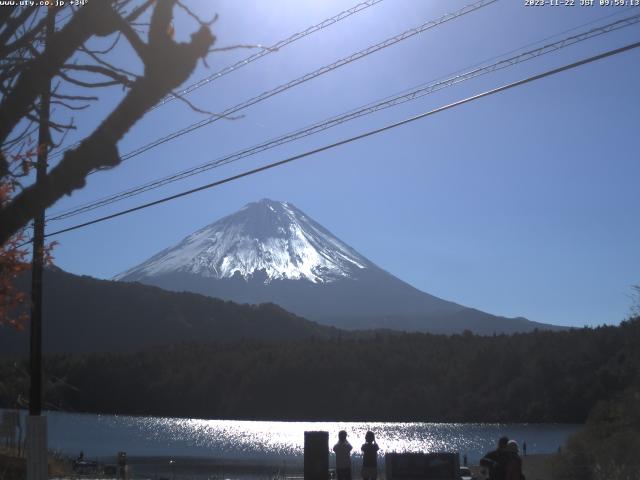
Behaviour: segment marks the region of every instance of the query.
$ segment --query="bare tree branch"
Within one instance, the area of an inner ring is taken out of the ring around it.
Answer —
[[[63,107],[64,108],[75,111],[84,110],[89,107],[90,107],[90,104],[74,105],[58,100],[52,100],[51,103],[53,105],[58,105]]]
[[[47,175],[44,182],[27,187],[0,211],[0,244],[4,243],[14,233],[25,226],[37,211],[47,207],[62,197],[85,185],[87,175],[94,170],[114,167],[121,162],[116,145],[136,122],[153,106],[188,78],[195,68],[199,59],[206,56],[215,39],[209,29],[203,26],[193,34],[189,43],[177,43],[171,38],[170,28],[175,0],[164,0],[156,3],[152,15],[146,54],[142,59],[144,63],[144,75],[135,80],[130,90],[112,112],[95,131],[82,141],[78,147],[67,151],[60,162]],[[57,62],[58,69],[64,63],[63,52],[56,55],[49,53]],[[76,49],[85,42],[77,42],[84,35],[77,35]],[[78,11],[77,16],[87,11],[86,7]],[[103,4],[100,2],[91,2],[86,6]],[[69,22],[77,25],[75,17]]]
[[[182,1],[178,0],[177,5],[183,10],[192,18],[202,26],[210,27],[218,20],[218,16],[216,13],[210,21],[204,21],[183,3]]]
[[[204,114],[209,116],[213,116],[217,117],[221,119],[232,120],[237,120],[245,117],[243,115],[231,116],[219,114],[219,113],[209,111],[199,108],[184,96],[174,90],[171,94],[173,96],[177,99],[185,103],[190,108],[195,112]]]
[[[114,71],[111,69],[106,68],[102,66],[94,65],[65,64],[62,67],[63,70],[70,70],[93,73],[108,77],[114,80],[115,82],[120,83],[126,86],[131,86],[133,81],[127,76]]]
[[[128,15],[124,18],[128,22],[133,22],[143,14],[156,0],[146,0],[144,3],[135,9]]]
[[[18,40],[11,44],[5,45],[0,50],[0,56],[6,57],[8,55],[21,48],[24,48],[31,45],[35,41],[37,36],[43,31],[46,23],[46,17],[40,21],[36,27],[30,27],[27,32],[20,36]],[[30,9],[24,9],[28,12]]]
[[[114,80],[101,82],[86,82],[72,77],[62,71],[61,71],[56,74],[69,83],[78,86],[86,88],[99,88],[113,86],[118,85],[122,85],[122,82]]]
[[[88,101],[94,101],[98,100],[98,97],[94,96],[90,96],[70,95],[65,95],[56,93],[52,93],[52,98],[57,98],[63,100]]]
[[[117,31],[114,40],[106,49],[102,50],[91,50],[84,46],[80,48],[83,52],[84,51],[90,52],[96,55],[104,55],[110,53],[117,45],[123,34],[119,31]]]
[[[24,8],[18,16],[9,18],[6,23],[5,28],[0,35],[0,44],[2,47],[2,51],[12,36],[18,31],[19,27],[25,23],[31,15],[35,14],[35,10],[30,8]]]
[[[103,36],[114,32],[116,28],[114,17],[120,18],[111,7],[110,2],[103,1],[89,3],[77,12],[64,28],[52,36],[50,43],[42,54],[32,60],[23,70],[9,94],[3,97],[0,107],[0,144],[4,141],[20,120],[30,111],[35,99],[46,87],[48,80],[53,77],[67,59],[93,35]]]
[[[115,72],[119,72],[123,75],[131,77],[137,77],[137,75],[133,73],[118,67],[106,61],[100,57],[101,54],[95,52],[90,50],[83,46],[78,50],[86,54],[99,64]],[[118,32],[119,36],[122,32]]]
[[[131,26],[130,24],[120,17],[117,22],[119,30],[125,37],[129,42],[143,62],[147,63],[146,62],[147,50],[147,46]]]

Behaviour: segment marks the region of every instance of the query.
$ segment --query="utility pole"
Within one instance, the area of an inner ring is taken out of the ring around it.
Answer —
[[[46,480],[48,476],[47,447],[47,430],[46,417],[41,415],[42,405],[42,281],[44,258],[44,226],[45,212],[43,207],[34,218],[32,265],[31,310],[30,327],[30,376],[29,415],[27,419],[27,480]],[[44,84],[41,96],[39,116],[39,129],[36,172],[36,184],[42,184],[46,177],[48,152],[51,143],[49,127],[51,95],[51,78],[49,77]],[[47,12],[47,19],[45,35],[45,49],[50,45],[50,40],[55,28],[55,8],[49,8]]]

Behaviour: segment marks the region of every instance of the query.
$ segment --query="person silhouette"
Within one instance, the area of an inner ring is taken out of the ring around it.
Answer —
[[[337,480],[351,480],[351,453],[352,447],[347,440],[347,432],[343,430],[338,433],[338,443],[334,444],[333,450],[336,456],[336,470]]]
[[[360,449],[363,453],[363,459],[362,470],[361,472],[363,480],[377,480],[377,454],[379,447],[375,441],[375,434],[371,431],[367,431],[365,438],[365,442]]]
[[[523,476],[522,469],[522,460],[519,454],[518,443],[514,440],[509,440],[509,441],[506,447],[507,457],[507,461],[505,467],[505,480],[522,480]]]
[[[507,452],[507,446],[509,441],[508,437],[504,436],[498,440],[498,448],[486,454],[480,461],[480,465],[485,473],[485,477],[491,480],[504,480],[506,475],[506,466],[509,456]]]

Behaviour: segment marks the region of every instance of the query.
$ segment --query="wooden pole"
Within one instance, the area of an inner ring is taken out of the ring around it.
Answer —
[[[30,335],[30,375],[29,414],[27,428],[27,480],[44,480],[48,479],[47,456],[47,440],[46,417],[41,417],[42,405],[42,282],[44,260],[44,228],[45,212],[42,208],[34,218],[33,248],[32,257],[32,273]],[[49,127],[50,121],[51,87],[50,77],[46,82],[41,98],[39,116],[39,132],[37,154],[36,177],[36,183],[42,183],[46,178],[48,151],[51,143]],[[50,38],[55,28],[55,10],[51,7],[47,13],[45,48],[50,45]]]

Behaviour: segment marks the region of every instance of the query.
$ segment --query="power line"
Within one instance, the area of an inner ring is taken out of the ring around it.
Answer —
[[[381,2],[383,0],[369,0],[358,4],[351,8],[329,18],[300,32],[296,33],[285,39],[279,41],[269,47],[265,47],[260,51],[249,56],[210,75],[186,87],[177,93],[181,96],[186,95],[250,63],[259,59],[311,34],[321,30],[340,21]],[[152,108],[157,108],[175,99],[175,95],[169,94],[156,105]]]
[[[301,84],[363,58],[369,55],[454,19],[496,2],[498,0],[481,0],[466,6],[456,12],[443,15],[437,19],[429,21],[387,39],[313,71],[286,83],[264,92],[241,103],[228,108],[220,113],[199,121],[138,148],[122,156],[120,160],[125,161],[160,145],[229,116]]]
[[[446,14],[434,20],[429,21],[387,39],[315,70],[226,109],[221,112],[182,128],[135,149],[121,156],[121,161],[123,162],[165,143],[198,129],[229,117],[238,112],[301,84],[363,58],[371,54],[386,48],[446,22],[455,19],[496,2],[498,0],[479,0],[472,4],[467,5],[455,12]],[[57,154],[65,153],[62,151]]]
[[[318,148],[275,162],[195,188],[115,213],[50,233],[46,237],[68,232],[144,209],[201,191],[212,188],[261,172],[325,151],[372,136],[453,108],[504,91],[590,63],[640,47],[640,41],[615,49],[569,64],[543,72],[463,99],[389,125],[376,129]]]
[[[157,180],[54,214],[48,221],[62,220],[160,187],[236,161],[319,132],[375,112],[417,99],[434,92],[480,76],[518,64],[615,30],[640,22],[640,13],[560,40],[516,55],[485,66],[447,77],[435,82],[425,84],[401,94],[378,101],[330,118],[309,126],[225,156],[220,158]]]
[[[298,130],[280,137],[207,163],[117,194],[59,213],[49,219],[51,221],[67,218],[162,186],[238,160],[275,147],[324,130],[359,117],[409,101],[481,75],[505,68],[537,57],[614,30],[640,22],[640,14],[569,37],[557,42],[515,56],[487,66],[470,71],[431,84],[427,84],[403,94],[388,98],[375,104],[370,104],[342,115],[336,116],[306,128]]]
[[[320,31],[336,23],[362,11],[383,1],[384,0],[367,0],[337,14],[288,37],[279,41],[268,47],[264,47],[259,51],[221,69],[214,73],[188,86],[177,92],[179,96],[184,96],[206,85],[265,56],[278,51],[282,48],[318,31]],[[150,109],[153,110],[162,106],[177,98],[176,95],[169,94]],[[59,150],[51,156],[55,158],[63,155],[66,151],[77,147],[82,142],[76,142]],[[61,21],[73,15],[66,15]]]
[[[129,152],[121,156],[121,161],[125,161],[155,147],[228,116],[309,80],[316,77],[334,70],[340,67],[420,33],[488,5],[498,0],[480,0],[472,4],[467,5],[455,12],[446,14],[434,20],[429,21],[422,24],[355,53],[298,78],[227,109],[220,113],[197,122]],[[55,221],[59,219],[60,215],[56,215]],[[89,175],[97,172],[93,171]]]

